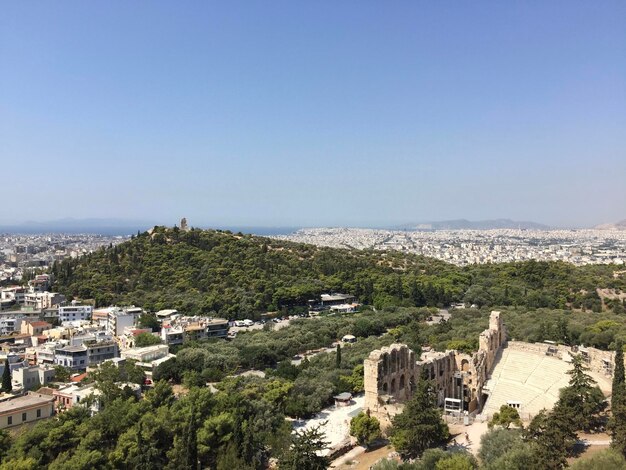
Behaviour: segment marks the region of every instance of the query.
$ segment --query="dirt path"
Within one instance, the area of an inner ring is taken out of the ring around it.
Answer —
[[[387,458],[396,453],[391,445],[389,445],[367,452],[362,447],[358,447],[333,462],[330,468],[334,468],[338,470],[369,470],[370,467],[383,458]]]

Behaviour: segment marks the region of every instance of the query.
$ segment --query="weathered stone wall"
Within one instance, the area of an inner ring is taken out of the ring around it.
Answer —
[[[417,378],[417,364],[414,352],[405,345],[401,344],[393,344],[378,350],[374,350],[364,362],[364,379],[365,399],[364,408],[369,409],[372,414],[378,417],[381,422],[390,421],[390,411],[387,406],[397,402],[403,402],[411,398]]]
[[[437,401],[440,407],[444,405],[444,399],[454,395],[454,374],[457,369],[455,358],[456,351],[450,350],[445,352],[434,352],[424,353],[417,365],[417,378],[425,377],[435,383],[437,395]]]

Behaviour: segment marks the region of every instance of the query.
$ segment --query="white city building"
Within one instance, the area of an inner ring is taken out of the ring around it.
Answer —
[[[93,310],[92,306],[73,305],[71,306],[63,306],[58,308],[58,317],[60,322],[83,320],[87,320],[91,318]]]

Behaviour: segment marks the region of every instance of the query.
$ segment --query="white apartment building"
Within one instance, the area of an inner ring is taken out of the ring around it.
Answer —
[[[112,309],[108,312],[106,329],[108,333],[114,336],[123,336],[125,328],[133,326],[141,311],[139,308],[139,312],[135,312],[136,309],[128,309],[124,310],[120,309]]]
[[[26,292],[26,288],[19,286],[9,287],[5,288],[0,291],[0,300],[6,301],[10,301],[14,302],[19,305],[24,304]]]
[[[71,306],[63,306],[58,308],[58,318],[60,322],[73,321],[84,320],[88,320],[92,317],[93,306],[73,305]]]
[[[162,363],[167,361],[176,356],[169,353],[169,347],[166,345],[155,345],[141,348],[132,348],[121,352],[121,357],[124,359],[137,361],[136,365],[144,369],[149,377],[156,367]]]

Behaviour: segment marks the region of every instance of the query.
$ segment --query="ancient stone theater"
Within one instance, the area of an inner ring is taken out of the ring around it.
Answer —
[[[417,380],[423,375],[434,382],[437,390],[437,399],[440,406],[452,407],[460,412],[472,413],[481,409],[486,398],[483,389],[501,348],[506,341],[506,333],[499,312],[493,311],[490,315],[489,328],[479,335],[479,350],[471,355],[452,350],[441,352],[425,351],[417,361],[414,352],[404,344],[394,344],[372,352],[364,362],[364,379],[365,397],[364,408],[379,419],[384,427],[388,426],[391,418],[398,410],[398,405],[411,398]]]

